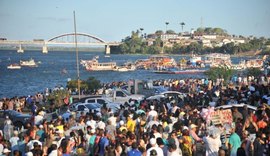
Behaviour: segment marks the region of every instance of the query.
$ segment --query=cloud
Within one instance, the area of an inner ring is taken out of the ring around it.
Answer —
[[[56,22],[65,22],[71,20],[68,18],[63,18],[49,17],[38,17],[38,20],[53,21]]]

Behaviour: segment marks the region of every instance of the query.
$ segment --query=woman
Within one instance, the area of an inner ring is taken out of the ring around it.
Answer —
[[[258,127],[257,125],[253,120],[251,116],[249,116],[245,121],[242,131],[246,131],[245,130],[249,132],[250,136],[250,140],[253,142],[255,140],[256,136],[256,132],[258,132]]]

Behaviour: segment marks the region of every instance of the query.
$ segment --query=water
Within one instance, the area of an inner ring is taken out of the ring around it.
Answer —
[[[47,54],[43,54],[39,51],[26,51],[21,54],[14,50],[2,50],[0,53],[0,98],[5,97],[23,96],[36,94],[38,92],[43,92],[47,88],[53,88],[57,86],[66,86],[68,79],[77,79],[76,60],[76,56],[75,52],[50,52]],[[117,81],[126,81],[130,79],[137,79],[141,80],[154,79],[152,80],[161,79],[187,78],[194,77],[198,78],[202,77],[206,77],[202,74],[186,75],[176,75],[156,74],[150,71],[144,70],[140,70],[128,72],[119,72],[109,71],[93,72],[87,71],[80,66],[80,75],[81,79],[85,80],[89,77],[94,77],[104,83],[108,82]],[[111,57],[105,57],[104,53],[100,52],[79,52],[79,59],[91,59],[95,56],[99,55],[99,61],[104,62],[115,61],[119,65],[123,64],[128,61],[132,61],[133,62],[138,59],[145,59],[149,57],[146,55],[111,55]],[[7,69],[7,66],[12,63],[18,63],[22,60],[28,60],[32,57],[36,62],[40,62],[39,66],[35,68],[23,67],[19,70],[13,70]],[[172,56],[178,61],[183,57],[181,56]],[[61,71],[66,68],[67,74],[62,74]],[[238,58],[235,60],[239,60]]]

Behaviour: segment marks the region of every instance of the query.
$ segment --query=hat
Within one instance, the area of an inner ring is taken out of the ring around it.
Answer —
[[[188,130],[188,127],[187,126],[183,126],[183,129],[181,130]]]
[[[94,128],[93,127],[90,131],[90,133],[95,133],[96,132]]]
[[[86,124],[87,126],[91,126],[91,121],[87,121]]]
[[[43,125],[39,125],[39,128],[42,129],[44,128]]]
[[[180,111],[180,115],[183,116],[185,115],[185,112],[182,111],[181,113]]]
[[[153,145],[157,144],[156,143],[156,139],[155,138],[151,138],[150,140],[150,144]]]
[[[58,142],[57,141],[53,141],[52,144],[58,145]]]
[[[122,125],[124,125],[124,121],[122,119],[119,124]]]
[[[190,126],[190,130],[191,129],[198,127],[197,125],[193,124],[191,124]]]
[[[150,109],[153,110],[154,108],[153,104],[152,106],[151,104]]]
[[[3,153],[7,153],[11,152],[9,149],[5,148],[4,147]]]

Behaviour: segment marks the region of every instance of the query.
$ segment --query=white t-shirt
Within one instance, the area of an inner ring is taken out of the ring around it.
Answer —
[[[206,147],[205,145],[206,149],[206,156],[214,156],[218,155],[219,147],[221,147],[221,142],[220,137],[213,138],[208,136],[207,137],[203,137],[203,142],[204,140]]]
[[[157,154],[157,156],[163,156],[163,151],[160,147],[156,146],[154,147],[152,147],[147,150],[146,156],[150,156],[150,152],[153,150],[156,150]]]
[[[17,144],[18,146],[19,137],[13,137],[11,138],[10,138],[9,142],[11,143],[11,147],[14,148]]]

